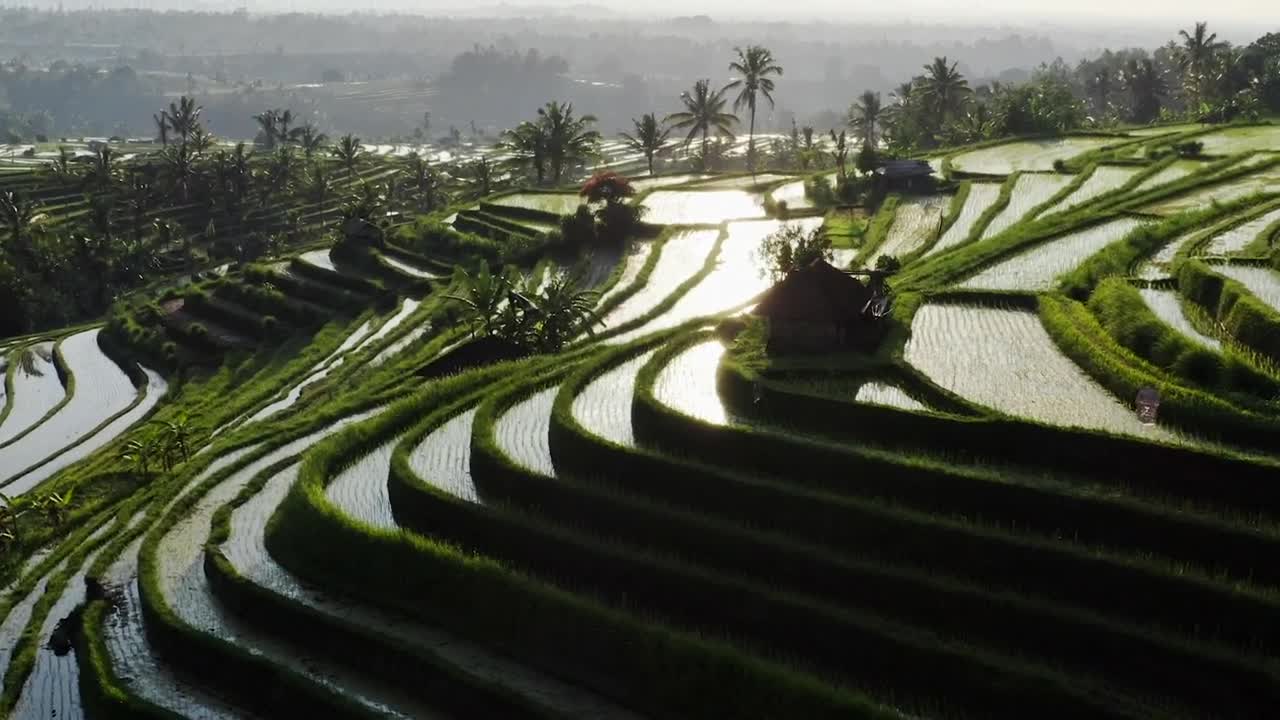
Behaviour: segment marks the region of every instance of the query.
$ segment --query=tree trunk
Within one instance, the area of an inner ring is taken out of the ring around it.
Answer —
[[[702,148],[701,167],[704,172],[709,169],[707,154],[708,148],[708,129],[704,126],[702,136]]]
[[[654,153],[650,151],[646,153],[646,157],[649,175],[651,178],[654,174]]]
[[[754,140],[755,109],[754,104],[751,109],[749,128],[749,142],[747,154],[747,160],[754,184],[756,177],[756,164]]]

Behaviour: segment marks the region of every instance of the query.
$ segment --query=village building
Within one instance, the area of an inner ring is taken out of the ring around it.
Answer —
[[[772,354],[828,352],[854,350],[873,351],[883,336],[884,324],[874,310],[878,296],[873,287],[819,259],[809,266],[791,271],[785,278],[768,290],[753,311],[754,315],[767,320],[769,325],[768,351]]]
[[[933,191],[936,186],[933,169],[928,162],[921,160],[888,160],[881,163],[873,172],[875,187],[883,193],[928,193]]]

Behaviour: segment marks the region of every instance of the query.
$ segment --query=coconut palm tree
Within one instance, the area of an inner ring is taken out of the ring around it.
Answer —
[[[94,154],[88,170],[83,179],[86,188],[91,188],[99,192],[110,192],[119,181],[119,172],[115,163],[116,153],[108,146],[104,145]]]
[[[202,126],[196,125],[190,134],[188,143],[194,156],[202,156],[212,148],[216,141],[215,136],[210,133]]]
[[[961,109],[964,99],[972,93],[967,80],[957,70],[958,62],[948,64],[946,56],[935,58],[933,62],[925,66],[926,74],[923,78],[919,90],[933,114],[935,127],[941,127],[949,117]]]
[[[513,154],[518,164],[527,163],[534,171],[538,185],[545,181],[547,151],[547,129],[545,123],[524,121],[515,128],[503,131],[501,135],[501,145]]]
[[[299,129],[291,127],[296,119],[291,109],[284,109],[282,110],[277,110],[277,126],[278,138],[280,142],[286,144],[296,139]]]
[[[572,103],[560,103],[553,100],[538,110],[538,122],[543,126],[547,159],[553,184],[559,184],[566,164],[576,160],[584,160],[593,153],[600,139],[600,133],[590,127],[596,120],[595,116],[589,114],[575,117]]]
[[[474,185],[482,197],[491,194],[496,178],[496,166],[486,157],[482,156],[468,166],[468,171],[471,176]]]
[[[168,147],[168,135],[170,128],[169,118],[165,110],[157,114],[153,114],[153,119],[157,128],[158,137],[161,142],[162,146]]]
[[[744,49],[735,47],[738,58],[729,65],[730,72],[737,72],[741,76],[726,85],[724,90],[738,90],[733,106],[736,112],[746,107],[750,114],[749,125],[748,164],[754,174],[755,161],[754,130],[758,98],[763,95],[772,109],[774,105],[772,94],[775,89],[774,76],[782,76],[783,68],[776,63],[771,51],[762,46],[752,45]]]
[[[278,136],[278,132],[279,120],[278,111],[274,109],[269,109],[253,116],[253,118],[260,128],[263,136],[263,143],[267,150],[272,150],[275,148]]]
[[[415,152],[409,154],[406,158],[406,172],[410,186],[417,192],[418,206],[420,210],[428,212],[445,203],[443,185],[443,179],[438,172],[431,168],[424,158]]]
[[[79,170],[73,161],[73,155],[67,147],[59,145],[58,154],[46,167],[46,171],[59,185],[70,185],[79,175]]]
[[[364,151],[360,139],[349,133],[339,138],[338,142],[331,150],[331,154],[343,164],[347,171],[348,178],[353,177],[356,164],[362,157]]]
[[[39,216],[36,205],[26,196],[11,191],[7,191],[0,195],[0,222],[5,227],[8,238],[8,244],[10,248],[24,248],[23,239],[37,221]]]
[[[858,132],[861,136],[863,143],[876,147],[876,135],[882,112],[882,103],[880,94],[866,89],[860,96],[857,102],[851,105],[846,116],[846,122],[848,127]]]
[[[724,111],[725,105],[724,90],[716,91],[711,90],[709,80],[703,79],[696,82],[691,92],[687,91],[681,95],[681,100],[685,107],[684,111],[669,114],[664,120],[672,130],[688,130],[684,145],[687,146],[701,133],[702,155],[704,162],[707,154],[709,133],[733,137],[732,126],[738,122],[738,116]]]
[[[195,100],[184,95],[176,103],[171,102],[167,114],[171,129],[179,135],[183,144],[187,143],[189,137],[199,125],[199,118],[203,111],[203,107],[196,105]]]
[[[1208,33],[1206,22],[1197,22],[1190,34],[1185,30],[1178,31],[1182,41],[1177,57],[1179,68],[1183,74],[1184,85],[1192,91],[1194,108],[1198,111],[1202,99],[1204,86],[1215,57],[1219,51],[1227,47],[1227,43],[1217,40],[1216,33]]]
[[[324,146],[328,139],[326,135],[318,131],[313,124],[307,123],[297,130],[298,141],[306,159],[310,161],[317,150]]]
[[[663,126],[657,119],[654,113],[646,113],[639,121],[633,118],[634,134],[629,134],[624,132],[619,134],[629,149],[643,154],[646,159],[649,175],[654,175],[654,157],[661,152],[671,131]]]

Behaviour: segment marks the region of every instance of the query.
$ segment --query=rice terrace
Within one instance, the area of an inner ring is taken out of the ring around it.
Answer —
[[[1151,56],[1115,54],[1036,70],[1025,83],[977,87],[941,56],[890,95],[851,92],[839,126],[779,125],[770,114],[799,69],[746,42],[725,59],[728,81],[698,80],[615,133],[580,103],[549,99],[500,130],[437,130],[365,141],[330,114],[255,108],[256,137],[222,137],[205,96],[178,92],[154,109],[154,137],[28,136],[15,115],[0,157],[0,586],[0,718],[1269,718],[1280,705],[1280,128],[1280,36],[1228,48],[1199,24]],[[397,92],[354,88],[377,114],[436,100],[436,84]],[[492,50],[492,65],[544,62]]]

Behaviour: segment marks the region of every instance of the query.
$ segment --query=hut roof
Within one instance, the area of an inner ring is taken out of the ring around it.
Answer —
[[[872,296],[872,291],[857,279],[837,269],[825,261],[819,260],[809,266],[792,271],[781,281],[768,290],[752,314],[775,320],[843,322],[860,314]]]
[[[928,162],[921,160],[889,160],[881,163],[874,173],[889,178],[905,178],[929,176],[933,174],[933,169]]]

